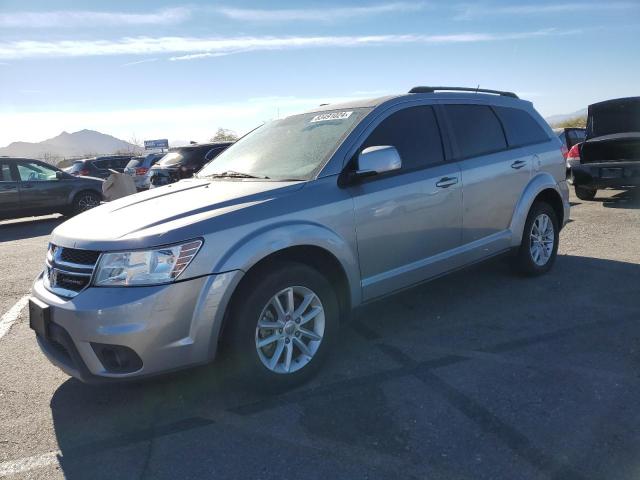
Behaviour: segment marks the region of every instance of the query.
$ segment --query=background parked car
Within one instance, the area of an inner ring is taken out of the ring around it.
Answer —
[[[136,187],[139,190],[149,189],[149,176],[147,175],[150,168],[158,162],[161,158],[165,156],[165,152],[159,152],[157,153],[151,153],[145,156],[133,157],[126,166],[123,173],[133,176]]]
[[[567,153],[573,146],[577,144],[585,141],[586,135],[586,128],[574,127],[567,128],[558,128],[554,129],[554,131],[562,142],[566,148],[566,151],[564,152],[565,158]]]
[[[565,147],[562,149],[563,155],[566,160],[566,173],[567,179],[571,177],[570,165],[567,157],[569,152],[573,146],[585,141],[586,135],[586,128],[574,127],[570,127],[566,128],[556,128],[554,131]]]
[[[216,143],[197,144],[169,149],[169,152],[149,170],[149,174],[150,188],[162,186],[178,181],[182,179],[191,177],[207,163],[218,155],[234,142],[220,142]]]
[[[0,218],[15,218],[34,215],[41,215],[55,213],[71,214],[81,212],[98,205],[102,199],[102,180],[93,178],[78,178],[42,161],[32,159],[0,157]]]
[[[593,200],[598,189],[614,187],[619,188],[640,186],[640,97],[630,97],[610,100],[589,105],[585,141],[572,147],[567,157],[571,167],[571,174],[577,197],[583,200]]]
[[[111,156],[104,156],[85,159],[76,161],[72,164],[70,172],[72,175],[81,176],[87,176],[106,179],[111,174],[110,169],[123,174],[125,168],[131,159],[133,155],[113,155]]]

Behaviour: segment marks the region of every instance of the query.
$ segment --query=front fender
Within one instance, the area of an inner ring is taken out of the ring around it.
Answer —
[[[523,192],[517,204],[509,226],[512,233],[512,241],[511,246],[515,248],[521,244],[525,223],[531,206],[538,195],[544,190],[551,189],[557,192],[562,201],[564,210],[564,219],[563,224],[565,224],[569,217],[568,189],[566,181],[557,182],[553,176],[546,172],[540,172],[530,180]]]
[[[338,234],[325,226],[308,222],[288,222],[270,226],[252,233],[238,240],[217,263],[214,268],[214,272],[223,272],[235,270],[241,270],[246,272],[263,259],[272,254],[290,247],[303,246],[310,246],[322,248],[334,256],[341,265],[346,275],[349,285],[352,306],[358,305],[361,301],[359,266],[356,253],[347,241]]]

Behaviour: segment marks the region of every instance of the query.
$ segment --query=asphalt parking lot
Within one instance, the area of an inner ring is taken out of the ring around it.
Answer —
[[[247,392],[233,383],[233,366],[222,360],[212,365],[140,383],[93,387],[71,379],[48,363],[36,346],[24,309],[0,341],[0,474],[20,478],[260,478],[371,478],[640,479],[640,215],[640,197],[609,190],[590,203],[572,199],[572,221],[562,232],[558,260],[551,274],[533,280],[512,275],[504,259],[497,259],[366,306],[352,323],[341,330],[341,339],[320,376],[299,389],[278,396]],[[49,234],[61,220],[51,217],[0,223],[0,313],[4,315],[25,295],[42,265]]]

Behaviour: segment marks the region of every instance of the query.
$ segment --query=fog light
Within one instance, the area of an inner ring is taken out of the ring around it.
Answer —
[[[111,373],[130,373],[138,370],[142,368],[143,363],[139,356],[134,351],[128,347],[116,345],[103,344],[95,343],[91,343],[92,348],[107,371]]]

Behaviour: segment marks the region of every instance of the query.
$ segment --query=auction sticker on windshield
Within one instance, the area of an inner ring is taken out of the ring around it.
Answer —
[[[310,123],[325,121],[336,120],[340,120],[348,118],[354,111],[344,111],[342,112],[336,112],[321,114],[314,116],[310,121]]]

